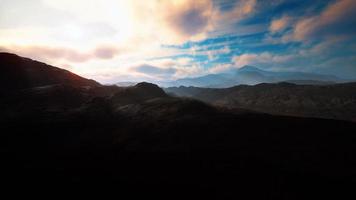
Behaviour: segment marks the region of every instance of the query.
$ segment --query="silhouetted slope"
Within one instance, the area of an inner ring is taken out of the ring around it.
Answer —
[[[277,84],[261,84],[253,86],[240,86],[224,89],[213,89],[189,87],[176,87],[164,89],[169,93],[179,96],[195,98],[213,104],[230,108],[241,108],[270,113],[278,114],[311,117],[334,118],[339,119],[356,120],[356,83],[351,83],[331,85],[316,86],[310,85],[297,85],[289,83],[279,83]]]
[[[31,60],[27,58],[20,57],[16,55],[7,53],[0,53],[0,90],[2,91],[6,90],[6,91],[22,89],[49,85],[60,84],[66,84],[74,86],[99,86],[100,84],[92,80],[89,80],[81,77],[68,71],[39,62]]]

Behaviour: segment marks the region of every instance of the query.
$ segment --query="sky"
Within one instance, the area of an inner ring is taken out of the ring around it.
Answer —
[[[244,65],[251,65],[262,69],[274,71],[299,71],[334,75],[343,78],[356,79],[356,0],[144,0],[0,0],[0,51],[14,53],[69,70],[85,77],[94,79],[102,83],[112,83],[130,81],[168,81],[188,77],[195,77],[215,73],[231,73]]]

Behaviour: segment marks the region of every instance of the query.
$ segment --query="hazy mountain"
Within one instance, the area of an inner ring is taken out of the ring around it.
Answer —
[[[114,84],[118,86],[121,87],[127,87],[136,85],[138,82],[118,82]]]
[[[197,199],[222,199],[226,198],[239,199],[301,199],[306,196],[316,199],[330,197],[354,197],[354,189],[356,173],[355,123],[344,121],[267,115],[243,109],[227,109],[213,106],[195,99],[172,97],[156,85],[148,83],[140,83],[132,87],[102,86],[70,73],[70,77],[80,80],[79,87],[76,81],[65,79],[66,85],[58,78],[54,81],[48,81],[49,77],[41,77],[49,71],[53,77],[62,77],[63,71],[26,59],[26,65],[16,66],[16,61],[12,66],[18,70],[11,78],[14,84],[21,83],[30,67],[31,84],[21,85],[16,92],[5,90],[1,90],[0,103],[0,129],[1,181],[7,185],[41,188],[73,185],[77,191],[78,186],[88,185],[96,187],[105,186],[107,190],[113,189],[117,195],[144,198],[151,197],[168,199],[180,199],[189,197]],[[279,98],[288,90],[295,92],[294,87],[303,87],[289,84],[283,84],[270,91]],[[327,91],[338,96],[351,95],[348,84]],[[267,97],[270,85],[263,84],[258,86],[258,90],[264,91],[264,96],[256,96],[256,100]],[[342,106],[348,102],[335,99],[333,104]],[[42,75],[34,76],[35,70],[46,71]],[[225,90],[207,90],[221,93],[222,98]],[[244,89],[238,94],[251,93]],[[0,59],[0,66],[4,66],[2,57]],[[306,94],[320,90],[312,89]],[[242,88],[250,88],[250,86],[238,86]],[[319,94],[324,99],[324,91]],[[18,56],[11,59],[23,59]],[[16,88],[9,85],[5,88]],[[232,91],[237,88],[227,89]],[[5,84],[11,84],[9,80]]]
[[[253,86],[242,85],[224,89],[215,89],[191,87],[174,87],[165,89],[168,93],[183,97],[189,97],[197,99],[216,105],[232,108],[241,108],[276,114],[310,117],[332,118],[339,119],[356,120],[356,83],[350,83],[330,85],[297,85],[289,83],[280,83],[276,84],[260,84]]]
[[[331,75],[325,75],[309,73],[299,72],[275,72],[262,70],[255,67],[249,66],[245,66],[241,68],[240,68],[237,73],[237,78],[243,80],[242,82],[246,82],[248,84],[268,83],[275,82],[283,82],[291,80],[304,81],[311,81],[309,80],[318,81],[330,81],[334,82],[341,81],[339,78]]]
[[[199,87],[222,88],[231,87],[237,85],[245,84],[246,85],[253,85],[261,83],[291,82],[298,84],[317,84],[317,85],[325,83],[326,84],[338,82],[344,81],[343,80],[331,75],[325,75],[309,73],[297,72],[275,72],[262,70],[258,68],[251,66],[245,66],[233,72],[226,74],[212,74],[200,77],[192,78],[179,79],[173,82],[166,83],[162,83],[162,86],[168,87],[177,86],[190,86]]]
[[[232,84],[232,85],[236,85],[238,83],[232,79],[229,79],[229,75],[227,74],[209,74],[211,75],[201,76],[203,77],[189,78],[179,79],[173,82],[171,82],[164,85],[167,86],[178,86],[182,85],[187,86],[208,87],[212,87],[217,86],[223,84],[228,84],[228,82]]]
[[[284,81],[282,82],[292,83],[298,85],[330,85],[337,84],[337,82],[330,81],[326,81],[310,80],[286,80],[288,81]]]

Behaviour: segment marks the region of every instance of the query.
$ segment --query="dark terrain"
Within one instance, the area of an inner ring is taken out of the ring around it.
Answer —
[[[338,199],[355,198],[354,189],[356,185],[356,124],[348,121],[325,119],[278,116],[259,113],[243,109],[230,109],[212,106],[197,100],[169,96],[158,86],[148,83],[140,83],[131,87],[103,86],[94,81],[85,79],[69,72],[10,54],[0,53],[1,91],[0,99],[1,167],[1,181],[9,187],[22,188],[57,188],[72,186],[77,187],[88,186],[98,188],[105,186],[107,190],[113,190],[119,198],[128,195],[132,198],[160,197],[167,199],[320,199],[328,197]]]
[[[283,83],[265,83],[252,86],[241,85],[229,88],[218,89],[208,88],[186,87],[173,87],[164,89],[166,92],[176,96],[194,98],[208,103],[233,109],[237,108],[246,109],[262,112],[281,115],[338,119],[356,121],[356,83],[347,83],[328,85],[298,85],[291,83],[281,82]]]

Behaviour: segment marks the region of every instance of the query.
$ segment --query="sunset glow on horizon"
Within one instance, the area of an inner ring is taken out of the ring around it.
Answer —
[[[193,77],[213,73],[230,72],[245,65],[253,65],[263,69],[279,71],[301,71],[335,75],[343,78],[356,79],[356,42],[355,14],[356,0],[318,0],[314,1],[280,0],[263,1],[255,0],[172,0],[167,1],[153,0],[144,1],[134,0],[0,0],[0,51],[11,52],[69,70],[83,76],[97,80],[103,83],[113,83],[123,81],[164,81],[187,77]]]

